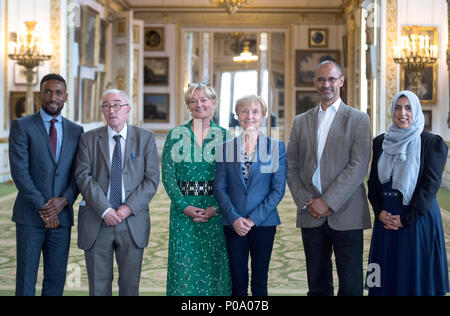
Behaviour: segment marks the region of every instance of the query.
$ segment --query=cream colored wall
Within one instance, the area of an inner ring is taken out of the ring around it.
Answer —
[[[426,1],[418,0],[398,0],[398,7],[397,16],[398,18],[397,39],[400,35],[402,26],[411,25],[415,25],[431,27],[437,27],[439,51],[438,55],[437,94],[437,100],[436,104],[422,104],[423,110],[432,110],[432,132],[439,135],[450,145],[450,130],[448,127],[447,119],[449,114],[449,72],[446,56],[448,45],[448,4],[446,0],[430,0]],[[447,162],[442,181],[443,185],[450,189],[450,155]]]

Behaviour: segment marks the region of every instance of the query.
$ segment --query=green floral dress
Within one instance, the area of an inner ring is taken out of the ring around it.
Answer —
[[[221,213],[211,218],[205,223],[195,223],[192,218],[184,214],[183,210],[190,205],[205,209],[210,206],[218,206],[213,195],[199,196],[187,196],[183,195],[178,185],[178,181],[206,181],[215,180],[215,148],[229,137],[228,131],[212,123],[201,149],[191,129],[191,122],[172,129],[167,136],[162,155],[162,181],[166,191],[171,200],[170,215],[167,284],[167,295],[182,296],[231,295],[231,284],[227,252],[221,219]]]

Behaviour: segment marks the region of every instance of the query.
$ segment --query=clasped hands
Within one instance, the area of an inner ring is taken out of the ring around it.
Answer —
[[[68,203],[68,200],[64,197],[51,197],[39,211],[40,216],[42,220],[43,220],[45,224],[45,228],[50,229],[59,228],[60,224],[58,217],[58,215],[62,210]]]
[[[401,222],[400,215],[393,215],[385,210],[382,210],[377,218],[385,225],[382,227],[388,230],[397,230],[404,227]]]
[[[248,234],[248,233],[255,224],[252,219],[240,217],[234,221],[232,225],[237,234],[242,237]]]
[[[319,197],[319,198],[310,199],[306,204],[307,208],[308,211],[311,216],[317,219],[318,219],[330,216],[332,213],[332,211],[326,203]]]
[[[189,206],[184,209],[184,214],[194,219],[193,220],[193,221],[199,223],[203,223],[208,222],[208,220],[212,217],[216,215],[215,208],[214,206],[211,206],[205,209],[204,209],[197,207],[191,206]]]
[[[116,226],[132,214],[132,210],[131,209],[128,205],[124,204],[122,204],[115,210],[111,208],[109,210],[104,216],[103,219],[108,226]]]

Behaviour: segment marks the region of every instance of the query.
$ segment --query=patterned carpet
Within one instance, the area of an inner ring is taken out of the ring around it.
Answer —
[[[269,279],[269,295],[306,295],[307,289],[305,258],[302,246],[300,230],[295,227],[296,208],[288,189],[286,195],[280,205],[279,210],[282,224],[278,227],[270,266]],[[165,295],[169,215],[169,201],[161,184],[157,194],[150,204],[152,225],[149,246],[145,249],[140,291],[142,295]],[[16,269],[15,252],[15,226],[10,220],[12,207],[16,194],[11,194],[0,199],[0,294],[7,295],[13,295],[15,286],[15,273]],[[76,247],[77,234],[75,226],[72,231],[72,241],[70,253],[66,291],[66,295],[86,295],[88,289],[87,276],[84,259],[84,253]],[[448,255],[450,259],[450,215],[447,211],[443,211],[444,228]],[[366,267],[368,253],[370,242],[371,230],[366,230],[364,234],[365,238],[364,251],[364,267]],[[42,264],[39,272],[37,289],[41,289],[42,279]],[[337,281],[335,272],[335,289],[337,289]],[[117,279],[117,269],[116,271],[114,284]],[[76,211],[80,198],[75,205]]]

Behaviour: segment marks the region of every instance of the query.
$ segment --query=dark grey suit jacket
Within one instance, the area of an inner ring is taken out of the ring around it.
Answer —
[[[333,211],[332,215],[328,217],[328,225],[335,230],[348,230],[369,228],[371,224],[366,192],[363,182],[368,170],[371,152],[371,142],[370,121],[368,115],[345,104],[341,103],[330,129],[320,161],[320,172],[322,188],[322,196],[312,183],[312,178],[318,164],[317,150],[318,106],[296,117],[291,130],[287,153],[287,182],[297,206],[297,226],[303,228],[321,226],[326,219],[315,219],[306,210],[302,210],[308,200],[312,198],[322,197],[324,201]]]
[[[73,166],[78,146],[79,137],[84,132],[82,127],[64,118],[62,122],[63,128],[63,137],[60,156],[57,164],[55,160],[50,145],[49,137],[39,112],[38,113],[14,120],[10,129],[9,142],[9,155],[11,175],[18,189],[18,194],[14,204],[12,220],[17,223],[44,227],[45,225],[38,212],[51,197],[66,197],[69,203],[58,216],[61,226],[66,227],[73,225],[73,211],[72,206],[79,193],[75,179]]]
[[[76,168],[75,172],[77,183],[84,200],[80,204],[78,218],[78,246],[84,250],[89,250],[97,238],[103,220],[101,216],[105,210],[111,207],[107,195],[109,186],[110,168],[110,158],[107,125],[87,132],[81,136],[76,161]],[[147,246],[150,232],[150,226],[149,203],[155,194],[159,183],[159,170],[157,149],[153,132],[128,124],[123,166],[123,178],[126,199],[125,204],[132,208],[133,214],[126,219],[132,236],[137,246],[142,249]]]

